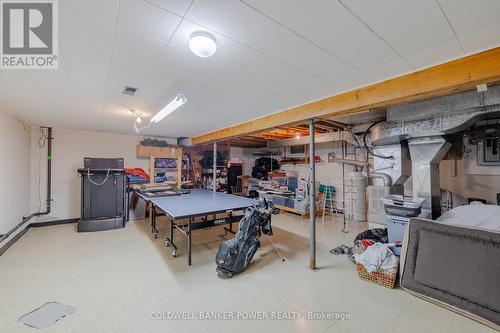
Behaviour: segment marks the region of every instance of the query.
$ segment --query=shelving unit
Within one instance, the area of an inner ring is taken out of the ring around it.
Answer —
[[[155,173],[156,169],[172,169],[170,168],[155,168],[155,158],[169,158],[176,159],[176,163],[177,167],[173,170],[177,170],[176,181],[176,185],[179,190],[182,184],[182,163],[183,151],[182,147],[157,147],[149,146],[137,145],[136,149],[136,153],[137,157],[144,157],[150,159],[150,184],[153,184],[155,181]]]
[[[226,167],[224,166],[217,166],[217,178],[218,190],[219,190],[226,187],[226,184],[222,184],[219,179],[226,179],[226,174],[222,175]],[[202,178],[208,177],[207,178],[209,179],[208,184],[209,185],[206,185],[202,183],[202,188],[211,189],[212,180],[213,174],[212,169],[208,169],[209,171],[205,172],[207,169],[203,169],[201,174]]]

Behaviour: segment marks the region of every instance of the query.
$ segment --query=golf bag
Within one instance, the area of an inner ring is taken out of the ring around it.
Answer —
[[[245,215],[240,222],[238,231],[233,239],[227,240],[220,245],[216,258],[217,269],[216,270],[220,277],[231,277],[235,274],[239,273],[245,269],[252,259],[255,253],[260,246],[260,239],[261,232],[267,235],[272,235],[271,214],[276,214],[280,212],[270,203],[267,203],[265,199],[260,199],[258,206],[247,208]]]

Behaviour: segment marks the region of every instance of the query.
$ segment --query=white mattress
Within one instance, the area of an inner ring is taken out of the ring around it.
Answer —
[[[450,210],[437,219],[438,222],[446,224],[462,226],[470,228],[485,229],[500,232],[500,206],[480,204],[471,204],[473,205],[460,206]]]

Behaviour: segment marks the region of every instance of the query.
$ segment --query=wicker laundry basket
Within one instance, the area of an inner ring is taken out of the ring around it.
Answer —
[[[387,272],[381,271],[369,273],[362,264],[358,263],[357,262],[356,267],[358,275],[361,279],[375,283],[388,288],[394,288],[396,287],[398,271],[394,273]]]

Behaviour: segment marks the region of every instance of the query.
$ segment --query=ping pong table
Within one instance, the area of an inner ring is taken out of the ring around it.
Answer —
[[[140,196],[146,201],[151,203],[151,229],[157,239],[158,232],[156,225],[157,214],[162,211],[170,220],[170,225],[169,236],[166,240],[165,244],[174,248],[172,255],[175,257],[177,253],[177,247],[174,242],[174,229],[178,230],[186,236],[188,240],[188,265],[191,265],[191,241],[192,231],[210,227],[229,224],[229,229],[224,226],[224,230],[233,233],[232,227],[232,223],[239,222],[244,215],[243,211],[247,208],[257,204],[256,200],[229,194],[225,194],[201,189],[191,189],[190,193],[178,195],[161,197],[147,196]],[[228,213],[228,217],[216,218],[216,214]],[[195,217],[201,217],[201,221],[195,221]],[[235,215],[232,213],[242,211],[241,214]],[[187,223],[181,223],[180,220],[187,220]]]

